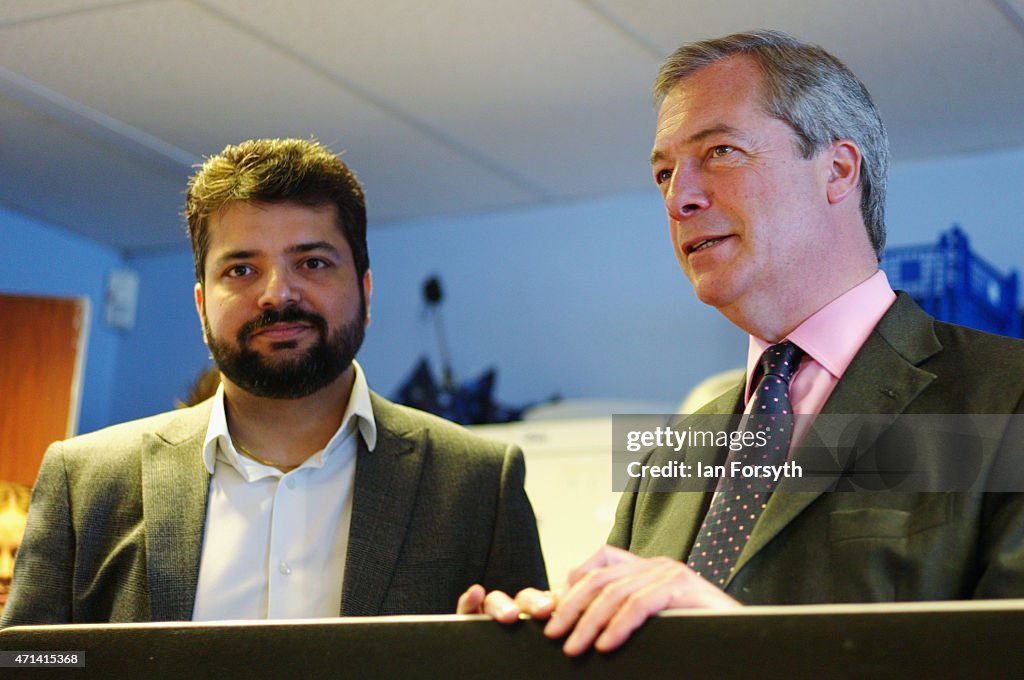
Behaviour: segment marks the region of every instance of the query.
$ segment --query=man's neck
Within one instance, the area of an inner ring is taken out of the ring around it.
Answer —
[[[795,290],[777,294],[769,303],[762,300],[741,306],[719,308],[720,312],[734,324],[749,334],[772,343],[782,340],[820,309],[865,281],[878,271],[875,265],[862,267],[855,271],[845,272],[843,277],[801,283]],[[766,308],[772,313],[765,313]]]
[[[350,367],[328,386],[311,395],[295,399],[272,399],[253,395],[224,379],[225,412],[229,431],[236,448],[240,446],[244,452],[272,462],[282,469],[298,466],[313,454],[325,447],[339,427],[348,404],[355,378],[355,367]]]

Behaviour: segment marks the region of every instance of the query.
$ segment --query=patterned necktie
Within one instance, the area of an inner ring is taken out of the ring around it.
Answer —
[[[688,565],[706,579],[719,586],[723,586],[762,512],[775,485],[772,478],[733,479],[729,476],[734,460],[741,465],[782,465],[787,458],[792,435],[793,414],[789,394],[789,382],[804,353],[799,347],[788,341],[767,348],[760,359],[762,376],[752,396],[752,407],[742,427],[756,432],[764,431],[766,446],[744,447],[737,451],[730,451],[725,464],[726,475],[720,479],[713,499],[688,559]]]

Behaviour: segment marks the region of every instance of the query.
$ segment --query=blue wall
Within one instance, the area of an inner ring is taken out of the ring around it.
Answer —
[[[375,282],[371,328],[360,357],[374,387],[389,395],[422,353],[439,363],[433,325],[424,313],[420,287],[431,273],[441,276],[446,294],[442,310],[457,377],[466,379],[493,365],[498,369],[497,397],[506,404],[520,404],[551,396],[627,398],[677,403],[700,378],[741,363],[746,340],[739,331],[697,301],[673,257],[659,196],[653,191],[481,215],[383,225],[370,230],[370,253]],[[191,380],[208,362],[192,300],[192,263],[187,246],[178,252],[122,259],[116,252],[8,212],[0,212],[0,292],[88,296],[94,305],[80,430],[165,410],[185,394]],[[1024,269],[1024,148],[1009,151],[901,164],[892,169],[888,206],[891,245],[929,243],[956,221],[970,236],[974,250],[1001,269]],[[140,299],[136,329],[122,334],[107,328],[101,320],[102,291],[107,270],[127,265],[140,274]]]
[[[556,393],[568,398],[591,397],[644,399],[678,403],[691,385],[706,374],[732,366],[744,346],[741,336],[715,312],[697,302],[673,257],[659,196],[652,192],[496,214],[386,226],[373,232],[370,257],[376,285],[371,332],[361,358],[377,385],[390,390],[411,367],[416,356],[428,352],[436,367],[439,361],[433,326],[424,315],[419,288],[430,273],[441,276],[446,293],[442,311],[457,377],[468,378],[494,364],[498,369],[498,394],[502,402],[518,404],[542,399]]]
[[[201,371],[212,364],[202,340],[201,327],[195,309],[193,291],[195,281],[191,249],[174,253],[128,258],[125,264],[140,275],[139,298],[135,329],[125,335],[117,368],[118,389],[114,399],[114,412],[118,414],[117,420],[126,420],[168,410],[174,406],[176,400],[185,400],[192,382]]]
[[[118,419],[121,413],[112,408],[115,389],[115,376],[122,337],[120,333],[107,327],[103,320],[103,303],[107,272],[124,265],[116,250],[71,235],[64,231],[35,222],[16,213],[0,209],[0,293],[63,297],[87,297],[90,305],[90,322],[78,431],[93,430]]]

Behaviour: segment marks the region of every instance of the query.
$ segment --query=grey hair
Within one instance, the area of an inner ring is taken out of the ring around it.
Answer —
[[[851,139],[862,153],[860,182],[861,192],[861,212],[869,239],[879,260],[884,249],[886,234],[884,215],[889,153],[887,134],[879,113],[865,86],[842,62],[819,46],[803,42],[783,31],[757,30],[683,45],[664,61],[653,86],[655,106],[659,104],[680,81],[703,67],[733,55],[748,55],[756,60],[764,74],[763,105],[768,114],[788,124],[794,131],[798,147],[804,158],[810,158],[836,140]]]

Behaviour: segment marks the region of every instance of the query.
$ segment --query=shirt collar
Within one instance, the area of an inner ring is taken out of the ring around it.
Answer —
[[[213,475],[218,454],[224,462],[233,466],[248,480],[272,474],[266,467],[240,454],[235,448],[227,426],[222,383],[214,394],[212,409],[202,452],[203,462],[209,473]],[[354,380],[347,407],[338,429],[323,449],[310,458],[321,464],[324,456],[335,450],[357,427],[369,451],[374,451],[377,441],[377,430],[371,403],[368,385],[362,367],[353,360]],[[257,474],[258,469],[266,474]]]
[[[837,380],[842,377],[859,350],[896,298],[884,271],[879,269],[872,276],[824,306],[805,320],[785,338],[796,344],[812,359],[822,366]],[[747,373],[747,395],[761,355],[772,343],[751,335],[748,344]]]

